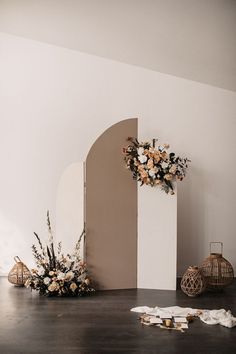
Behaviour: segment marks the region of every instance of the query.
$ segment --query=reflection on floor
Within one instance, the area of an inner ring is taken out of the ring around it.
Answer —
[[[180,291],[134,290],[120,290],[99,292],[91,297],[79,298],[49,298],[41,297],[36,293],[24,288],[17,288],[8,283],[7,278],[0,278],[0,354],[58,354],[135,353],[155,353],[159,354],[186,353],[197,354],[201,353],[212,354],[223,353],[230,354],[236,353],[236,328],[228,329],[221,326],[208,326],[196,319],[185,333],[164,330],[154,327],[142,326],[138,320],[138,314],[129,312],[129,309],[136,306],[144,305],[161,307],[175,305],[186,307],[214,309],[224,308],[229,309],[236,315],[236,284],[232,285],[223,292],[217,293],[206,293],[197,298],[189,298]]]

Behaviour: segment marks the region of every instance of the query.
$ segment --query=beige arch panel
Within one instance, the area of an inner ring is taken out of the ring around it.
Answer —
[[[97,140],[92,147],[86,159],[85,178],[86,182],[85,197],[86,244],[86,261],[91,275],[96,284],[98,289],[114,289],[137,288],[137,183],[133,180],[130,172],[125,167],[124,160],[122,154],[122,147],[127,145],[127,136],[137,137],[137,119],[129,119],[120,122],[107,129]]]

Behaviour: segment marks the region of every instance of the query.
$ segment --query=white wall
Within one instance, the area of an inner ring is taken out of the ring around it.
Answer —
[[[54,226],[55,224],[57,187],[64,170],[72,163],[84,160],[88,150],[96,138],[110,125],[122,119],[139,116],[139,130],[141,135],[147,138],[159,137],[161,142],[169,142],[174,150],[181,155],[187,155],[192,161],[192,167],[186,180],[179,184],[178,191],[178,267],[180,275],[189,264],[198,264],[208,253],[208,244],[210,240],[219,240],[224,242],[224,255],[236,266],[236,247],[234,236],[236,227],[235,208],[236,193],[234,188],[235,176],[234,158],[236,150],[235,130],[236,126],[236,94],[232,92],[136,67],[69,50],[1,33],[0,40],[0,157],[1,164],[0,183],[0,213],[1,217],[0,236],[0,263],[3,273],[7,272],[12,263],[12,257],[18,253],[29,265],[32,263],[30,245],[34,240],[33,231],[37,231],[44,238],[46,234],[46,210],[50,209]]]
[[[201,82],[236,91],[236,47],[235,43],[236,23],[236,1],[231,0],[98,0],[49,0],[0,0],[0,31],[60,46],[143,67],[184,78]]]
[[[56,236],[58,241],[63,240],[63,244],[62,247],[65,254],[69,254],[73,251],[77,241],[82,233],[84,226],[84,162],[77,162],[79,163],[74,163],[67,167],[60,179],[57,190],[56,207]],[[83,243],[84,239],[82,237],[81,242],[81,256],[83,259]]]

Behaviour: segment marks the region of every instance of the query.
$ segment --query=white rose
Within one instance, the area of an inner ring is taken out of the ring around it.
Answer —
[[[162,162],[161,165],[163,169],[167,168],[168,167],[168,163],[164,162]]]
[[[51,279],[49,277],[45,277],[43,281],[45,285],[48,285],[50,283]]]
[[[156,172],[154,169],[150,169],[149,172],[148,172],[150,177],[154,177]]]
[[[38,270],[38,274],[39,276],[43,276],[45,273],[45,272],[44,268],[40,267]]]
[[[138,158],[141,163],[145,163],[147,160],[147,156],[143,155],[139,155],[141,156],[138,156]]]
[[[74,277],[74,272],[72,271],[70,271],[66,273],[65,279],[69,281],[73,279]]]
[[[60,280],[64,280],[65,278],[65,273],[61,272],[59,272],[57,276],[57,279]]]
[[[59,288],[59,286],[57,282],[53,281],[48,287],[48,290],[52,292],[55,291],[57,291]]]
[[[143,147],[139,147],[138,150],[138,155],[142,155],[144,151],[144,148]]]

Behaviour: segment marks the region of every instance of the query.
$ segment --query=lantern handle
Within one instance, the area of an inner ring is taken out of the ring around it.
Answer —
[[[21,262],[21,258],[20,260],[19,256],[15,256],[14,259],[16,263]]]
[[[221,256],[223,253],[223,243],[221,242],[210,242],[210,253],[212,253],[212,246],[211,248],[212,244],[220,244],[221,246]]]

